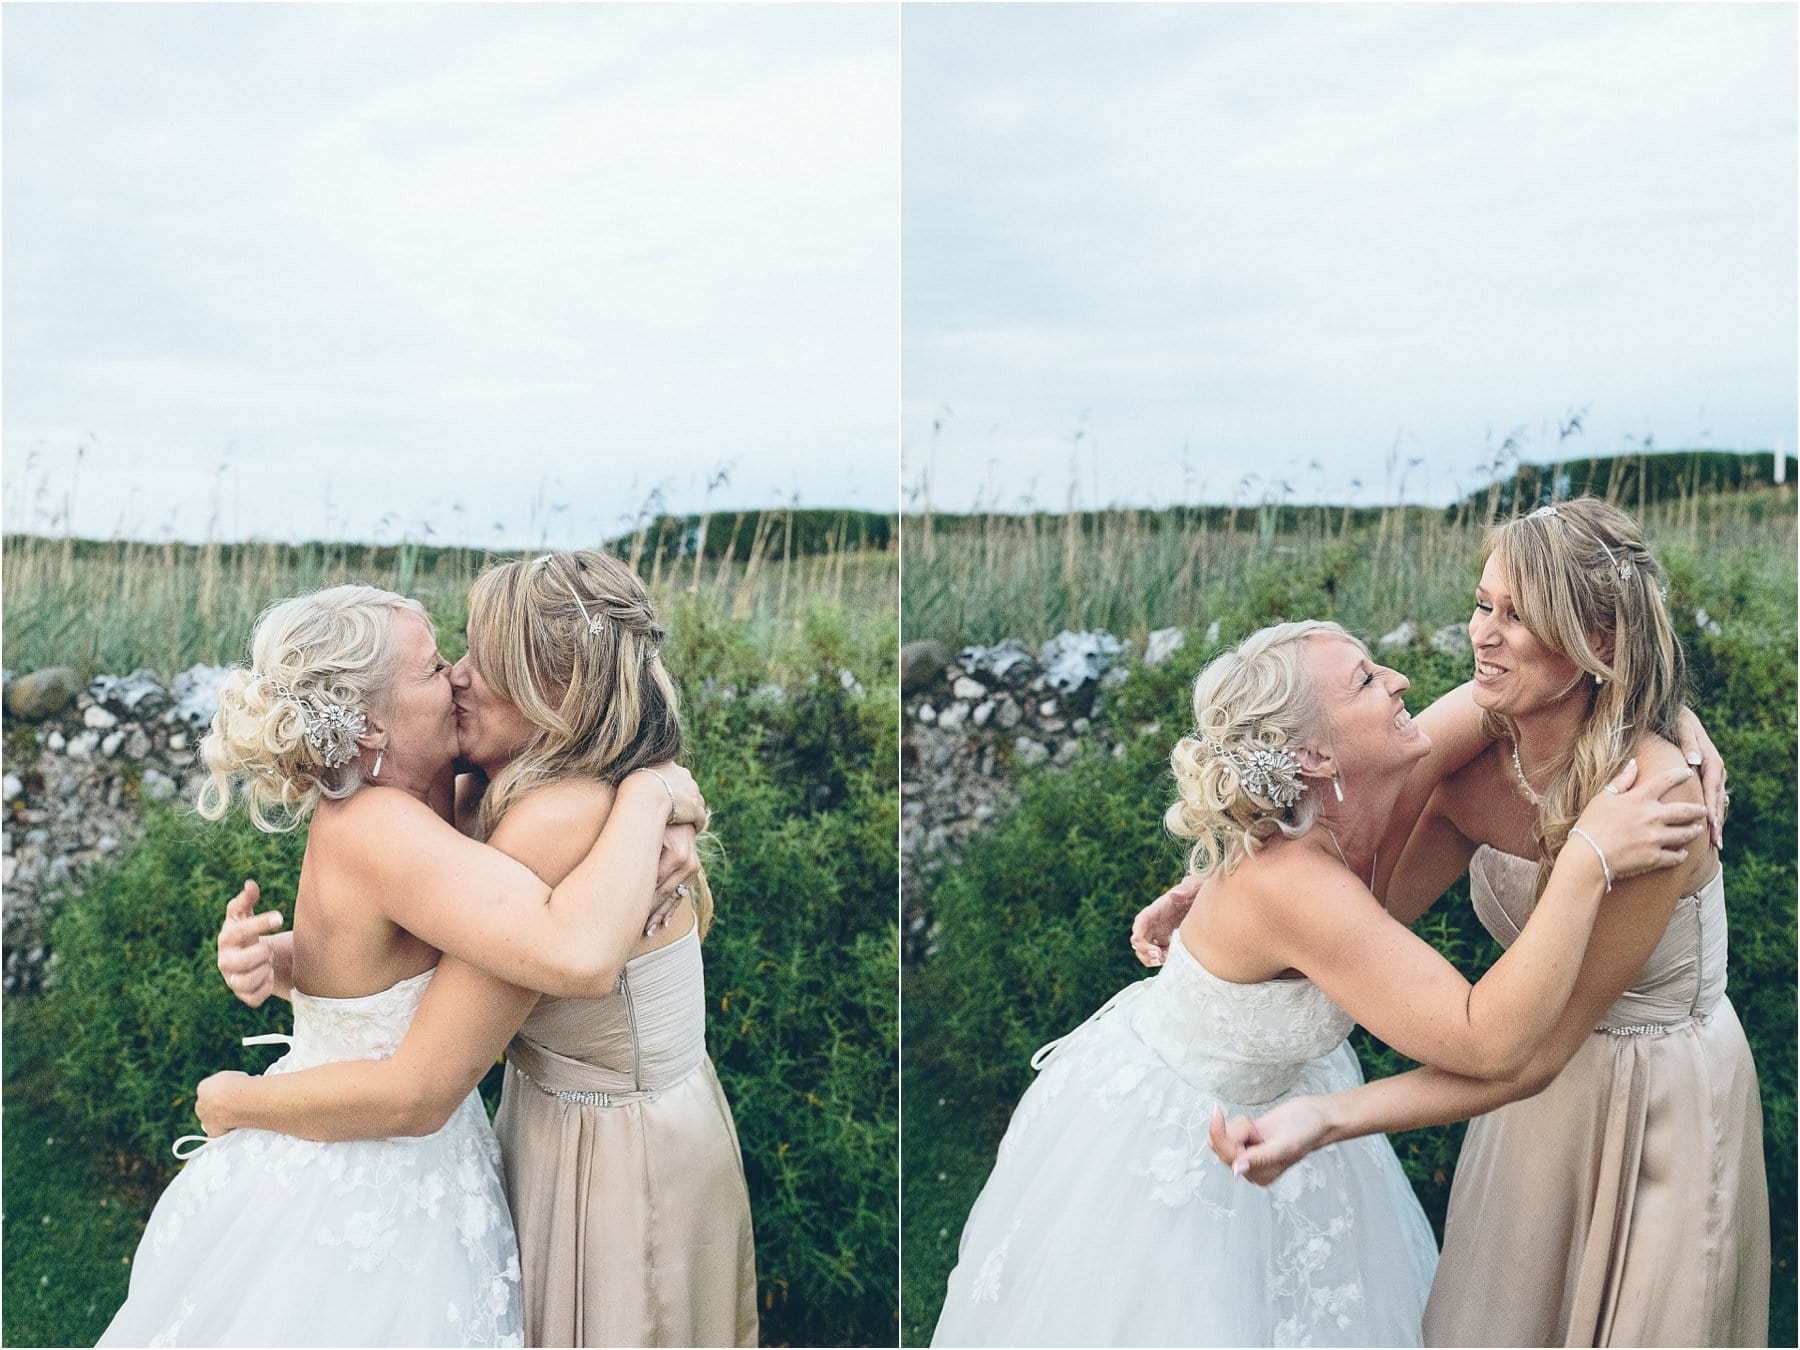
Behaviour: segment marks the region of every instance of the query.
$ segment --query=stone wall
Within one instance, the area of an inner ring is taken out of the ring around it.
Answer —
[[[1123,754],[1123,743],[1107,720],[1106,695],[1125,679],[1135,651],[1105,631],[1064,632],[1033,650],[1015,638],[988,647],[965,647],[952,659],[943,645],[929,641],[909,643],[902,653],[902,798],[903,954],[909,963],[930,955],[935,933],[922,901],[937,870],[955,864],[970,833],[1014,803],[1019,768],[1068,763],[1084,740],[1097,739],[1115,754]],[[1143,659],[1158,666],[1184,644],[1180,629],[1152,633]]]
[[[205,774],[197,763],[197,745],[212,717],[224,667],[195,666],[165,686],[152,671],[141,670],[124,677],[103,676],[83,688],[67,668],[55,668],[15,679],[5,675],[4,823],[0,828],[0,859],[4,888],[4,988],[8,994],[33,992],[55,966],[46,941],[57,902],[95,866],[142,836],[144,802],[179,796],[191,802]]]

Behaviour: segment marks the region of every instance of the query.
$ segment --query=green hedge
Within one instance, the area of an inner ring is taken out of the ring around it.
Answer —
[[[723,853],[710,866],[719,917],[707,940],[709,1044],[734,1110],[750,1187],[766,1343],[892,1344],[897,1296],[897,1154],[896,697],[884,671],[871,697],[846,690],[838,662],[853,636],[826,610],[806,622],[815,671],[759,693],[742,673],[755,663],[725,626],[688,622],[677,637],[679,668],[717,672],[686,691],[692,764],[713,808]],[[223,903],[244,876],[257,876],[267,897],[290,912],[304,838],[260,835],[239,817],[211,826],[177,806],[151,806],[144,842],[66,902],[52,933],[58,978],[27,1017],[8,1012],[9,1097],[48,1094],[77,1147],[31,1163],[158,1184],[176,1169],[168,1144],[195,1127],[190,1094],[201,1077],[225,1066],[261,1070],[278,1050],[239,1048],[239,1037],[287,1026],[285,1003],[250,1011],[233,1000],[214,970],[213,943]],[[92,1343],[117,1299],[49,1321],[61,1343]],[[135,1242],[135,1225],[125,1225],[104,1279],[122,1282],[116,1262]],[[35,1248],[62,1238],[49,1228],[28,1235]]]
[[[1024,775],[1017,809],[973,840],[960,867],[944,870],[923,905],[937,924],[936,953],[907,979],[905,1052],[909,1125],[915,1118],[913,1084],[931,1085],[920,1115],[942,1119],[947,1141],[939,1152],[908,1130],[907,1213],[957,1214],[928,1233],[908,1229],[906,1343],[919,1343],[929,1332],[954,1250],[956,1228],[981,1179],[966,1174],[971,1155],[984,1175],[1010,1112],[1031,1077],[1027,1059],[1038,1045],[1078,1024],[1118,986],[1145,975],[1125,941],[1131,915],[1183,872],[1183,848],[1160,829],[1160,815],[1171,796],[1167,751],[1188,722],[1190,682],[1205,661],[1258,625],[1328,611],[1330,561],[1310,570],[1266,570],[1247,587],[1211,649],[1194,640],[1162,670],[1137,669],[1110,700],[1109,719],[1128,738],[1122,758],[1088,749],[1063,771],[1047,767]],[[1794,599],[1791,584],[1747,572],[1706,576],[1694,558],[1672,557],[1673,608],[1682,616],[1697,708],[1726,757],[1735,801],[1726,841],[1731,923],[1730,993],[1751,1039],[1763,1092],[1776,1266],[1771,1344],[1793,1344],[1795,1172],[1794,1093],[1795,997]],[[1439,1234],[1463,1126],[1398,1134],[1393,1142]],[[1416,929],[1471,977],[1484,970],[1499,952],[1474,918],[1461,883]],[[1406,702],[1415,711],[1470,675],[1470,659],[1414,649],[1394,660],[1414,681]],[[1371,1078],[1410,1068],[1410,1063],[1358,1030],[1355,1046]],[[1695,631],[1695,605],[1704,603],[1723,628],[1719,637]]]

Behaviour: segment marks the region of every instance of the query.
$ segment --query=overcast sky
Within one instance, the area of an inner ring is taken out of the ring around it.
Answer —
[[[6,5],[4,17],[4,426],[8,529],[46,528],[69,498],[76,531],[97,536],[448,539],[507,545],[573,542],[615,532],[659,488],[672,510],[698,510],[718,469],[714,507],[779,503],[893,510],[898,379],[898,13],[892,6]]]
[[[1278,496],[1374,501],[1446,499],[1486,481],[1480,466],[1521,427],[1526,459],[1555,454],[1556,421],[1585,406],[1585,431],[1566,451],[1611,454],[1649,436],[1658,446],[1796,447],[1796,9],[1790,5],[910,5],[904,14],[904,473],[910,500],[948,509],[1017,505],[1140,504]]]

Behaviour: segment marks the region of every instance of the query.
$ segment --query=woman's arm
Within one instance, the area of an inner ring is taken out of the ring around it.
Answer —
[[[1384,898],[1390,911],[1399,917],[1389,885],[1415,827],[1440,784],[1470,762],[1493,741],[1481,730],[1482,714],[1474,699],[1472,682],[1466,682],[1437,699],[1414,719],[1431,743],[1428,755],[1410,768],[1380,844],[1375,881],[1374,893]],[[1402,923],[1411,923],[1436,899],[1435,895]]]
[[[565,996],[597,996],[610,992],[652,909],[664,828],[671,816],[670,792],[655,775],[633,774],[612,791],[611,810],[599,839],[561,883],[551,889],[520,863],[494,848],[466,839],[417,799],[396,789],[366,788],[347,801],[339,824],[352,865],[363,869],[372,895],[390,920],[428,943],[517,985]],[[553,827],[565,835],[581,827],[582,811],[565,792],[540,788],[541,807],[557,817]],[[682,791],[678,818],[697,819],[704,809],[684,769],[665,765],[659,771]]]
[[[323,1141],[435,1133],[486,1072],[535,1006],[539,993],[511,985],[455,957],[443,958],[400,1047],[385,1061],[344,1061],[292,1073],[258,1076],[230,1073],[213,1075],[200,1085],[195,1106],[207,1134],[215,1136],[235,1128],[260,1128]],[[492,835],[494,847],[528,866],[549,885],[562,881],[580,862],[612,809],[610,788],[586,784],[569,789],[559,785],[530,794],[511,809]]]
[[[1267,1185],[1307,1154],[1326,1145],[1369,1134],[1402,1131],[1467,1119],[1542,1091],[1562,1069],[1634,979],[1659,942],[1681,893],[1680,872],[1671,868],[1620,882],[1594,925],[1572,996],[1546,1039],[1517,1074],[1495,1079],[1472,1078],[1427,1066],[1324,1097],[1296,1098],[1254,1120],[1215,1118],[1209,1139],[1217,1156],[1256,1183]]]
[[[1510,1078],[1521,1073],[1556,1024],[1575,986],[1607,881],[1596,849],[1576,838],[1563,851],[1525,929],[1507,952],[1474,987],[1442,956],[1383,912],[1371,894],[1345,871],[1312,854],[1300,864],[1310,875],[1271,879],[1258,918],[1268,923],[1273,955],[1310,976],[1335,1003],[1380,1039],[1409,1058],[1475,1078]],[[1705,810],[1696,803],[1661,801],[1663,792],[1694,779],[1684,765],[1630,788],[1634,766],[1584,811],[1580,825],[1599,842],[1617,878],[1682,861]],[[1629,892],[1615,895],[1607,910],[1629,906]]]

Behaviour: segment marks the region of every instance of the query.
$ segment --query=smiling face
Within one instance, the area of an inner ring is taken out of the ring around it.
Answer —
[[[456,723],[461,757],[492,777],[507,764],[539,729],[514,704],[497,693],[479,673],[470,654],[466,654],[454,667],[452,681],[455,691]]]
[[[401,774],[430,780],[452,762],[459,751],[449,665],[440,654],[429,625],[417,615],[404,609],[393,612],[391,637],[396,659],[394,680],[373,721],[388,737],[381,747],[384,768],[376,782],[384,782]]]
[[[1338,771],[1347,774],[1384,773],[1424,757],[1430,750],[1430,740],[1409,716],[1402,698],[1410,683],[1403,674],[1373,662],[1356,643],[1342,638],[1321,636],[1309,639],[1307,657],[1325,720],[1323,733]]]
[[[1483,709],[1514,718],[1547,709],[1580,692],[1582,672],[1575,663],[1530,632],[1519,615],[1507,581],[1503,559],[1497,548],[1487,559],[1477,588],[1475,608],[1468,625],[1476,662],[1474,700]]]

